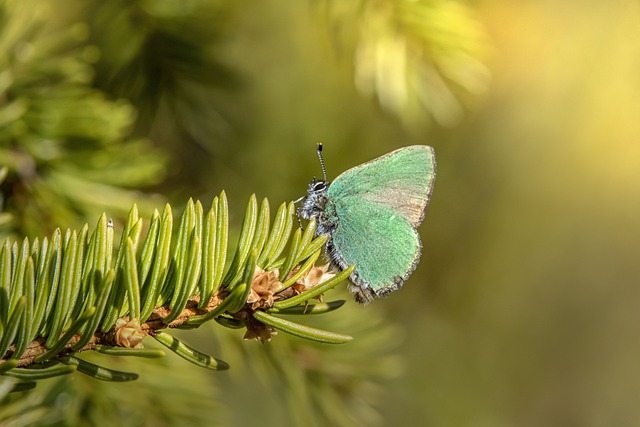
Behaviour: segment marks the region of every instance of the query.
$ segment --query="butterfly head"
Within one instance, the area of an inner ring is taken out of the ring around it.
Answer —
[[[335,227],[336,219],[328,210],[328,191],[330,183],[327,179],[326,170],[322,154],[322,142],[317,145],[317,153],[323,175],[323,179],[318,179],[314,177],[308,186],[306,195],[302,200],[302,204],[297,210],[298,219],[305,219],[310,220],[316,218],[316,228],[315,235],[330,234]]]
[[[322,154],[323,144],[318,142],[317,149],[317,154],[323,174],[323,179],[319,180],[314,177],[312,181],[308,184],[307,194],[302,201],[302,206],[297,209],[297,215],[299,219],[302,218],[309,220],[313,218],[317,218],[324,212],[327,198],[327,193],[329,184],[327,180],[326,170]]]
[[[313,218],[317,218],[324,212],[327,199],[327,193],[329,184],[324,180],[319,180],[315,178],[308,184],[307,194],[302,201],[302,205],[297,210],[298,217],[309,220]]]

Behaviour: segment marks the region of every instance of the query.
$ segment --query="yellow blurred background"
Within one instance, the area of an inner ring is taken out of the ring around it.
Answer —
[[[492,84],[481,105],[460,126],[432,137],[439,157],[439,175],[425,230],[426,256],[410,291],[408,287],[392,304],[408,325],[407,351],[412,362],[406,379],[399,387],[403,396],[388,410],[392,418],[411,412],[431,426],[631,426],[640,424],[639,322],[640,275],[638,214],[640,210],[640,73],[640,5],[636,2],[525,1],[519,2],[483,1],[477,6],[495,47],[492,67]],[[421,284],[423,298],[409,295]],[[400,308],[412,303],[411,317]]]

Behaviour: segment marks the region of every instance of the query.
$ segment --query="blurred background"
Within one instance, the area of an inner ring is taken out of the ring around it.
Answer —
[[[242,341],[242,333],[213,326],[180,334],[190,344],[232,363],[231,371],[210,373],[168,356],[163,362],[108,360],[114,368],[141,372],[141,379],[128,385],[105,384],[77,375],[39,385],[28,401],[38,425],[250,425],[605,426],[640,426],[640,250],[640,143],[640,3],[631,0],[581,1],[432,0],[253,2],[143,0],[75,1],[0,0],[0,163],[10,168],[3,186],[2,233],[14,237],[47,235],[55,228],[94,224],[102,211],[121,219],[134,202],[147,214],[169,201],[178,210],[190,196],[207,203],[224,188],[229,197],[233,226],[238,230],[248,196],[268,197],[273,207],[302,196],[312,175],[320,175],[314,145],[322,140],[329,177],[394,149],[415,143],[435,147],[439,170],[434,193],[421,233],[424,247],[420,267],[401,291],[363,308],[350,300],[342,310],[315,320],[319,326],[354,335],[353,343],[335,347],[315,346],[280,334],[267,344]]]

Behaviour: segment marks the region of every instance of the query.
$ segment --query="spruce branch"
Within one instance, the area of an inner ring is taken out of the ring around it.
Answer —
[[[26,237],[20,245],[7,239],[0,253],[0,373],[29,381],[78,371],[98,379],[110,381],[129,381],[137,378],[137,374],[112,370],[84,361],[76,353],[91,350],[119,355],[158,357],[163,353],[144,349],[142,342],[149,335],[187,361],[212,369],[228,369],[226,363],[191,348],[166,332],[170,328],[190,329],[214,319],[224,326],[248,328],[245,337],[268,341],[276,329],[309,340],[326,343],[342,343],[352,340],[350,336],[309,327],[276,316],[283,313],[303,315],[328,312],[340,307],[344,301],[315,304],[309,303],[348,277],[352,269],[335,274],[327,272],[327,266],[314,266],[326,241],[326,236],[314,237],[315,221],[294,232],[293,203],[281,204],[271,224],[268,201],[264,198],[259,208],[255,195],[250,198],[232,263],[227,263],[228,210],[226,195],[222,191],[205,215],[200,201],[188,200],[173,243],[171,206],[167,204],[162,215],[154,211],[145,239],[141,241],[143,221],[134,205],[124,227],[117,252],[113,253],[114,225],[102,214],[91,234],[87,224],[79,230],[56,231],[48,238],[30,240]]]

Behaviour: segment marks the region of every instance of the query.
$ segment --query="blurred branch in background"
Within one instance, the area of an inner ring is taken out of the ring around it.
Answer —
[[[235,15],[244,7],[244,2],[216,2],[205,0],[174,1],[170,0],[116,0],[107,2],[95,1],[88,6],[92,29],[90,41],[100,49],[101,55],[96,67],[95,85],[113,96],[125,98],[135,105],[140,113],[136,123],[136,133],[151,137],[155,144],[170,152],[176,160],[170,173],[171,181],[165,185],[169,190],[183,190],[186,185],[199,191],[199,180],[203,180],[201,171],[211,167],[211,158],[236,149],[242,134],[250,126],[245,104],[241,107],[235,98],[242,87],[242,70],[233,67],[222,52],[233,32]]]
[[[375,95],[383,108],[396,115],[410,128],[423,127],[426,121],[425,112],[442,126],[452,126],[458,123],[463,116],[465,106],[488,87],[490,76],[486,63],[489,51],[489,44],[482,25],[477,21],[472,10],[461,2],[448,0],[345,1],[321,0],[323,9],[331,31],[336,37],[341,50],[352,53],[356,86],[365,95]]]
[[[37,388],[22,396],[14,396],[19,393],[6,394],[17,379],[3,376],[0,385],[0,420],[7,425],[95,426],[106,427],[115,425],[130,426],[158,426],[202,425],[221,426],[228,425],[226,418],[228,411],[220,402],[219,392],[200,369],[184,369],[184,361],[176,356],[158,359],[151,363],[135,363],[114,358],[112,366],[124,369],[136,368],[142,377],[139,381],[127,382],[125,392],[121,384],[107,383],[82,375],[71,375],[40,381]],[[91,361],[104,359],[104,355],[85,354],[82,358]]]
[[[154,203],[162,199],[141,193],[138,189],[159,183],[164,176],[165,156],[145,139],[129,139],[130,130],[135,120],[135,110],[127,102],[109,100],[107,96],[91,87],[93,79],[93,64],[101,53],[86,43],[89,29],[85,23],[74,23],[62,28],[51,28],[47,23],[55,5],[37,1],[16,1],[6,0],[0,18],[0,164],[10,167],[5,189],[5,207],[14,214],[15,230],[21,234],[46,234],[60,224],[71,226],[87,221],[92,221],[106,208],[114,215],[125,216],[133,203],[137,203],[143,213],[150,213]]]
[[[348,330],[355,338],[346,346],[328,346],[303,342],[284,334],[279,334],[271,344],[258,349],[259,343],[255,342],[244,343],[238,340],[238,334],[226,329],[215,337],[216,342],[225,346],[227,359],[240,360],[245,369],[232,369],[228,371],[229,377],[223,380],[228,384],[252,384],[251,387],[225,387],[226,400],[250,402],[249,410],[235,412],[232,418],[237,425],[250,425],[258,421],[270,426],[284,425],[333,426],[372,426],[387,425],[381,414],[381,410],[387,403],[387,384],[402,374],[404,370],[403,357],[398,354],[398,348],[404,336],[403,331],[382,316],[379,310],[364,310],[360,305],[346,303],[335,315],[317,320],[317,325],[334,330]],[[347,292],[343,290],[339,294],[346,296]]]

